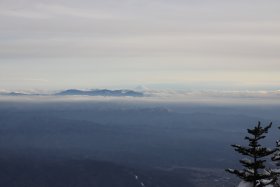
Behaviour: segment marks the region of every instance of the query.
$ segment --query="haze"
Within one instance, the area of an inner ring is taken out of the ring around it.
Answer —
[[[5,0],[0,2],[0,90],[36,89],[91,88],[133,88],[141,84],[152,88],[171,89],[254,90],[273,90],[278,89],[280,84],[279,64],[280,34],[280,14],[279,10],[280,2],[276,0],[261,1],[239,0],[232,1],[224,0],[212,0],[186,1],[176,0],[172,1],[160,0],[122,0],[118,1],[108,0],[103,1],[43,0]]]

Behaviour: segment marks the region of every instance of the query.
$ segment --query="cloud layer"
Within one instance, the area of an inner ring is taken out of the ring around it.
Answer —
[[[122,0],[118,1],[108,0],[102,1],[46,0],[5,0],[0,2],[0,66],[0,86],[4,88],[9,87],[14,88],[21,87],[26,79],[35,80],[48,80],[41,84],[33,82],[25,86],[38,88],[45,87],[51,88],[105,86],[103,87],[134,86],[140,84],[176,84],[187,85],[191,82],[195,83],[210,82],[214,85],[221,81],[225,81],[227,85],[234,82],[237,89],[242,85],[252,83],[251,87],[255,87],[258,82],[263,89],[263,83],[268,85],[273,82],[273,89],[280,85],[280,78],[279,74],[280,66],[279,60],[280,38],[280,14],[278,9],[280,2],[275,0],[262,1],[238,0],[234,1],[222,0],[189,0],[185,1],[179,0],[172,1],[162,0]]]

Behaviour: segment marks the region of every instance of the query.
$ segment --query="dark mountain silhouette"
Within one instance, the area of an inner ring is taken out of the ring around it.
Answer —
[[[111,96],[118,97],[125,96],[136,97],[140,97],[144,96],[144,93],[139,91],[127,90],[126,89],[122,90],[115,90],[103,89],[85,90],[71,89],[67,89],[69,90],[64,90],[60,92],[52,94],[36,93],[32,93],[14,92],[0,92],[0,95],[7,96],[33,96],[48,95],[67,96],[73,96],[77,95],[86,96]]]
[[[0,171],[0,186],[10,187],[25,186],[29,186],[33,187],[37,186],[54,187],[130,187],[154,187],[158,186],[167,187],[173,186],[182,187],[186,185],[191,187],[193,185],[187,180],[185,176],[181,176],[175,175],[170,172],[162,171],[157,171],[147,170],[145,171],[122,166],[112,163],[87,159],[79,160],[71,159],[73,160],[51,159],[23,159],[21,158],[11,157],[7,159],[0,159],[1,170]]]
[[[7,93],[1,93],[1,95],[10,96],[22,96],[29,95],[29,94],[18,92],[11,92]]]
[[[104,89],[98,90],[100,89],[92,90],[87,90],[89,91],[83,90],[74,89],[70,89],[68,90],[62,91],[56,94],[57,95],[79,95],[96,96],[127,96],[140,97],[144,95],[142,92],[138,92],[131,90],[112,90]]]
[[[236,155],[232,155],[232,150],[228,145],[234,142],[243,143],[243,130],[260,118],[249,115],[247,111],[255,110],[254,114],[262,114],[263,110],[253,106],[249,109],[238,106],[234,109],[221,108],[206,106],[199,108],[195,106],[187,106],[191,108],[182,109],[180,105],[155,105],[154,103],[129,105],[125,103],[107,102],[68,102],[60,101],[47,103],[31,102],[0,102],[0,186],[9,187],[27,186],[64,187],[78,186],[86,187],[90,185],[100,187],[105,186],[121,186],[138,187],[143,182],[145,186],[162,187],[209,187],[234,186],[238,181],[228,177],[223,168],[228,167],[236,168]],[[279,131],[271,131],[270,135],[266,140],[266,144],[273,142],[279,135]],[[131,172],[139,177],[141,183],[137,182],[135,176],[131,176]],[[277,119],[279,115],[275,113],[273,119]],[[100,173],[97,179],[94,173]],[[276,111],[275,107],[268,111]],[[90,181],[86,185],[83,181]],[[69,182],[64,178],[69,178]]]

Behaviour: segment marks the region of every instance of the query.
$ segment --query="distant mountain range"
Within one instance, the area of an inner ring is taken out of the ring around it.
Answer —
[[[37,94],[31,93],[12,92],[10,92],[0,93],[0,95],[11,96],[24,96],[33,95],[31,96],[38,95],[48,95],[67,96],[72,96],[76,95],[85,96],[107,96],[118,97],[125,96],[136,97],[140,97],[144,96],[144,93],[139,91],[127,90],[115,90],[101,89],[87,90],[69,89],[68,90],[64,90],[53,94],[41,94],[35,93]]]
[[[206,91],[200,90],[187,91],[181,90],[155,90],[147,88],[142,86],[139,86],[134,89],[128,90],[130,89],[118,89],[114,90],[106,89],[93,89],[89,90],[77,89],[70,89],[58,91],[57,92],[45,91],[30,92],[26,91],[0,91],[0,96],[34,96],[93,96],[116,97],[144,97],[142,96],[148,97],[152,97],[176,99],[186,99],[190,100],[192,99],[211,98],[220,99],[218,100],[225,99],[226,103],[231,99],[246,99],[250,98],[261,99],[271,99],[272,102],[276,101],[279,101],[280,95],[280,90],[255,91],[218,91],[204,90]]]
[[[137,92],[132,90],[112,90],[104,89],[98,90],[100,89],[93,90],[83,91],[85,90],[69,89],[71,90],[66,90],[58,93],[55,95],[79,95],[96,96],[125,96],[140,97],[145,95],[141,92]]]

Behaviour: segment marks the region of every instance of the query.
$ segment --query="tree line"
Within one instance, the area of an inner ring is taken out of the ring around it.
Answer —
[[[265,138],[268,131],[272,126],[272,122],[268,125],[263,127],[259,121],[255,127],[251,129],[247,129],[248,135],[244,138],[248,142],[247,146],[244,146],[236,144],[231,145],[234,149],[236,151],[242,155],[244,155],[246,158],[239,160],[239,161],[243,167],[241,170],[235,169],[226,169],[226,171],[230,173],[235,175],[251,186],[254,187],[262,187],[269,186],[280,187],[279,178],[280,180],[280,168],[276,168],[280,165],[280,140],[278,140],[274,143],[276,144],[274,148],[268,148],[262,145],[261,145],[260,141]],[[265,163],[269,160],[273,161],[275,166],[274,168],[267,167]]]

